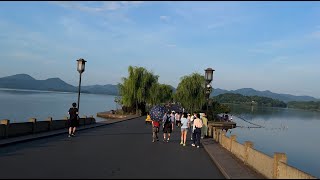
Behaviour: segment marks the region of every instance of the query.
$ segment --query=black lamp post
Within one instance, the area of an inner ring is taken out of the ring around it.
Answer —
[[[78,101],[77,105],[78,111],[79,112],[80,95],[81,81],[81,76],[85,69],[85,62],[88,62],[81,58],[77,60],[77,71],[79,72],[80,76],[79,82],[78,93]]]
[[[206,70],[205,68],[205,81],[206,79],[205,88],[205,92],[207,103],[207,111],[206,115],[208,116],[208,109],[209,99],[212,89],[211,83],[213,78],[213,73],[215,70],[211,68],[207,68]]]

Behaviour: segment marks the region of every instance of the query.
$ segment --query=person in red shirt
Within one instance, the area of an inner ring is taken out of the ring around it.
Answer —
[[[156,120],[152,120],[152,126],[153,138],[152,142],[159,141],[158,136],[159,129],[160,125],[159,121]]]

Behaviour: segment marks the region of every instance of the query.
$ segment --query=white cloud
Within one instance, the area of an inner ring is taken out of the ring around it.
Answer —
[[[281,63],[285,63],[289,62],[289,57],[287,56],[277,56],[275,57],[271,60],[272,62],[277,64]]]
[[[162,15],[161,17],[160,15],[160,20],[165,21],[166,21],[166,22],[170,20],[170,18],[171,17],[167,16]]]
[[[140,1],[108,1],[100,2],[98,1],[94,2],[95,1],[90,2],[86,1],[82,2],[73,2],[57,1],[53,1],[55,2],[50,2],[59,5],[65,8],[69,8],[78,10],[86,12],[94,12],[113,11],[119,10],[121,9],[130,7],[135,6],[144,2]]]
[[[165,45],[168,47],[176,47],[176,44],[169,44]]]
[[[311,33],[309,37],[313,38],[318,39],[320,38],[320,30],[316,31],[315,31]]]
[[[227,24],[226,23],[226,22],[221,21],[219,22],[213,23],[208,25],[208,29],[213,29],[217,28],[222,27]]]

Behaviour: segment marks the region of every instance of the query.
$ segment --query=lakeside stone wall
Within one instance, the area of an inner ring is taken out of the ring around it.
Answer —
[[[213,138],[214,141],[218,142],[221,146],[229,151],[246,164],[267,178],[274,179],[317,179],[317,178],[296,168],[291,166],[287,164],[287,158],[285,153],[275,152],[273,158],[263,153],[258,151],[253,148],[253,142],[247,141],[243,144],[236,142],[236,135],[232,135],[228,138],[225,134],[226,132],[212,126],[209,126],[210,130],[207,132],[211,132],[208,135]]]
[[[0,120],[0,139],[15,137],[32,134],[51,131],[61,129],[68,128],[68,119],[66,116],[64,119],[52,120],[52,117],[50,117],[44,121],[39,121],[38,122],[36,118],[30,118],[28,122],[10,123],[10,120],[4,119],[5,120]],[[79,126],[83,126],[96,123],[95,117],[94,119],[92,115],[91,117],[83,116],[85,117],[80,118],[79,122]]]

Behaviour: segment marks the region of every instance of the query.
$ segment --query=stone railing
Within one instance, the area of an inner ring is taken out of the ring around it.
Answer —
[[[274,179],[317,179],[317,178],[300,170],[290,166],[287,163],[287,158],[285,153],[275,152],[273,157],[270,157],[267,155],[254,149],[253,146],[253,142],[247,141],[243,144],[238,143],[236,140],[236,135],[232,135],[229,137],[225,136],[226,132],[218,128],[209,125],[208,136],[213,138],[213,140],[217,142],[224,148],[228,150],[247,165],[263,175],[267,178]]]
[[[20,136],[50,131],[59,129],[63,129],[68,127],[68,119],[66,116],[64,119],[58,120],[52,120],[52,117],[48,117],[45,121],[39,121],[38,122],[36,118],[31,118],[27,121],[29,122],[10,123],[10,120],[4,119],[5,120],[0,120],[0,139],[1,139]],[[91,117],[83,116],[85,117],[80,118],[79,122],[79,126],[83,126],[96,123],[95,117],[94,119],[92,115]]]

